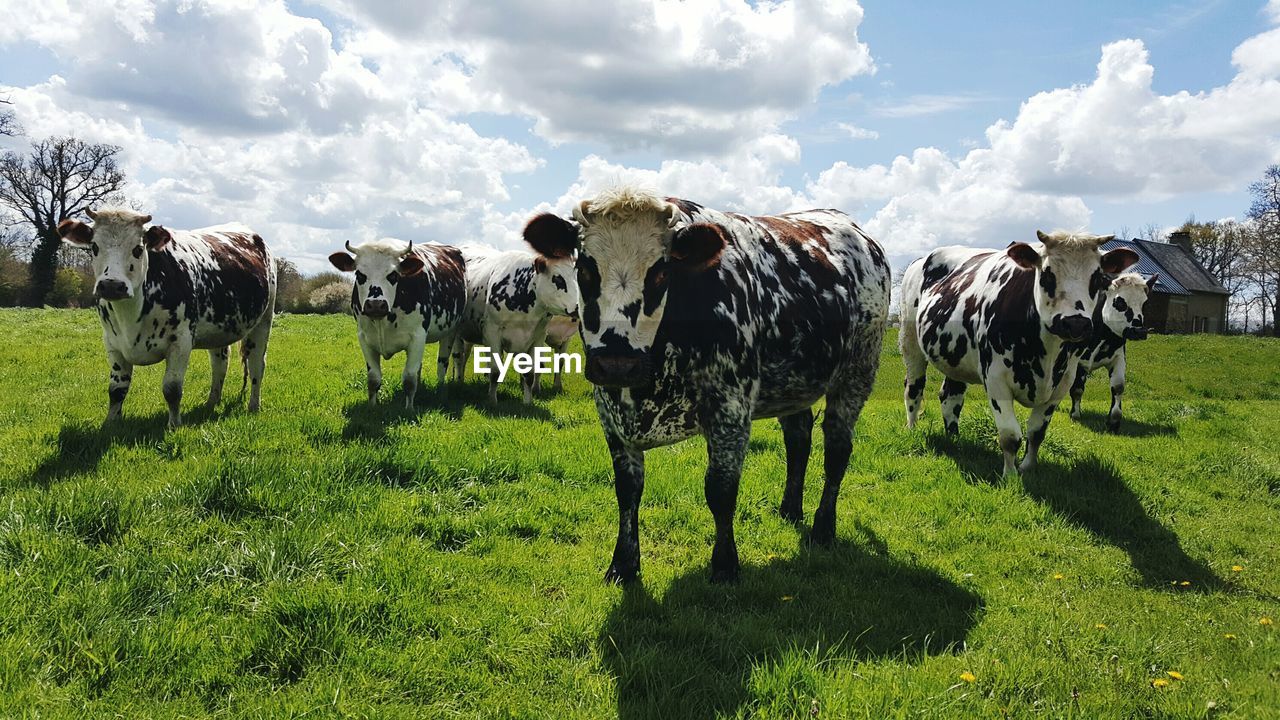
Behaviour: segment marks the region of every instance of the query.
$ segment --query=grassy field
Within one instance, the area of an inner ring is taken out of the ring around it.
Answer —
[[[1126,425],[1120,436],[1101,433],[1109,400],[1101,374],[1090,385],[1082,425],[1060,412],[1050,430],[1040,469],[1022,480],[1000,480],[994,426],[974,390],[957,441],[942,436],[932,377],[922,429],[906,432],[900,398],[901,362],[889,339],[876,391],[863,415],[839,509],[838,544],[832,549],[808,548],[804,533],[777,517],[785,466],[777,422],[756,424],[737,508],[743,581],[727,588],[706,582],[713,525],[701,495],[705,446],[700,440],[650,452],[642,520],[643,583],[625,590],[602,583],[617,526],[610,465],[585,380],[571,377],[565,393],[523,408],[511,381],[497,410],[487,409],[480,381],[441,399],[430,377],[413,413],[393,401],[366,408],[363,369],[350,318],[281,316],[272,339],[261,415],[248,416],[234,391],[212,412],[199,409],[209,383],[207,355],[192,360],[183,429],[166,433],[159,366],[138,369],[122,423],[103,431],[107,374],[96,316],[87,311],[2,311],[12,336],[0,359],[0,717],[177,716],[576,717],[1280,717],[1280,624],[1280,529],[1280,342],[1244,338],[1160,337],[1131,346]],[[820,491],[821,444],[815,446],[805,507],[810,520]],[[401,358],[388,363],[384,399],[397,385]]]

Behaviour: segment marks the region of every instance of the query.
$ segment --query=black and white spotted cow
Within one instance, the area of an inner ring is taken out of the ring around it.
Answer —
[[[1100,296],[1093,315],[1093,331],[1088,340],[1078,346],[1076,350],[1080,356],[1070,393],[1072,402],[1071,416],[1078,421],[1080,417],[1080,404],[1089,374],[1100,368],[1108,368],[1112,398],[1107,427],[1113,432],[1119,429],[1122,419],[1122,398],[1125,388],[1126,366],[1126,344],[1128,340],[1145,340],[1149,330],[1144,326],[1143,307],[1159,276],[1155,274],[1145,280],[1137,273],[1127,273],[1114,278]]]
[[[357,332],[367,371],[367,391],[370,404],[376,403],[382,380],[381,361],[402,352],[407,354],[402,376],[406,408],[412,408],[418,386],[426,344],[452,338],[462,315],[465,298],[465,269],[462,254],[457,248],[430,243],[416,245],[391,238],[367,242],[355,247],[345,243],[346,251],[339,251],[328,256],[332,265],[343,272],[355,272],[351,309],[357,320]],[[448,358],[448,346],[446,342],[438,353],[437,371],[438,385],[443,388]]]
[[[66,243],[90,251],[110,373],[108,421],[120,417],[135,366],[167,362],[162,387],[169,410],[169,426],[181,425],[180,407],[186,370],[192,349],[209,350],[213,377],[208,400],[210,407],[219,403],[227,369],[230,345],[240,341],[246,381],[252,383],[248,409],[257,412],[276,295],[276,266],[271,252],[261,237],[244,225],[226,225],[188,231],[170,230],[156,224],[146,228],[152,217],[116,207],[87,212],[93,226],[74,220],[62,220],[57,231]]]
[[[708,465],[703,489],[717,529],[711,561],[713,581],[734,580],[740,571],[733,524],[739,482],[753,418],[780,417],[787,454],[787,479],[780,512],[791,521],[801,521],[804,476],[811,448],[812,405],[824,396],[825,488],[814,519],[812,538],[819,543],[831,543],[835,534],[837,494],[850,457],[854,425],[871,390],[878,364],[890,295],[890,271],[881,248],[847,216],[835,210],[815,210],[770,217],[753,217],[715,211],[685,200],[661,199],[641,190],[621,187],[580,203],[573,211],[574,224],[550,214],[537,216],[526,226],[525,239],[544,256],[561,257],[576,249],[586,369],[613,462],[619,513],[618,538],[606,579],[620,583],[635,579],[640,569],[638,510],[644,483],[644,451],[701,434],[708,440]]]
[[[578,291],[572,258],[543,256],[524,250],[500,251],[485,246],[468,245],[461,248],[466,261],[467,300],[462,319],[452,342],[455,379],[462,380],[472,345],[481,345],[501,353],[528,353],[544,341],[548,322],[554,315],[576,315],[578,311]],[[521,377],[525,405],[531,402],[536,378],[532,372]],[[489,401],[497,404],[498,372],[489,372]]]
[[[1102,255],[1097,249],[1112,237],[1037,232],[1040,246],[1017,242],[1002,251],[955,247],[940,248],[909,265],[902,282],[902,326],[899,343],[906,368],[905,399],[908,428],[916,424],[925,385],[926,366],[933,364],[945,377],[940,394],[945,430],[956,434],[967,384],[982,384],[987,392],[1004,457],[1004,473],[1013,474],[1034,468],[1052,414],[1070,387],[1078,357],[1067,344],[1087,338],[1092,331],[1092,309],[1107,281],[1104,273],[1118,273],[1139,259],[1131,249],[1119,248]],[[1013,402],[1032,408],[1027,424],[1028,444],[1021,466],[1016,463],[1022,437]]]

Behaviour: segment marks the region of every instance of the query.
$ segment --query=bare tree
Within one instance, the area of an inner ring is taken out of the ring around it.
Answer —
[[[1165,234],[1161,226],[1155,223],[1148,223],[1139,230],[1139,238],[1145,240],[1152,242],[1165,242]]]
[[[8,108],[0,108],[0,135],[9,136],[13,136],[21,134],[22,130],[13,111]],[[12,105],[11,101],[7,100],[0,100],[0,105]]]
[[[1280,322],[1275,314],[1280,310],[1280,165],[1271,165],[1264,173],[1263,177],[1248,187],[1253,199],[1248,215],[1255,228],[1249,261],[1250,273],[1257,284],[1263,301],[1264,319],[1268,305],[1272,316],[1272,334],[1280,338]]]
[[[87,143],[71,137],[52,137],[34,144],[26,156],[11,151],[0,157],[0,205],[12,212],[18,219],[18,224],[28,226],[35,237],[30,263],[29,303],[38,306],[42,303],[55,278],[61,241],[56,230],[57,224],[64,219],[83,214],[86,209],[104,202],[119,202],[126,178],[115,162],[121,148],[111,145]]]

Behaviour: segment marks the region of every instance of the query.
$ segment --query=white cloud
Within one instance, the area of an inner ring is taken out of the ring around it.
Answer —
[[[987,100],[983,96],[971,94],[919,94],[910,96],[900,101],[874,108],[872,112],[880,117],[897,118],[918,117],[955,111]]]
[[[423,39],[429,43],[442,34],[454,40],[451,49],[468,69],[469,100],[533,117],[538,134],[553,141],[595,141],[616,149],[653,148],[683,154],[719,155],[752,138],[775,132],[779,124],[816,99],[820,89],[875,70],[870,53],[856,35],[864,14],[859,4],[846,0],[795,0],[752,4],[742,0],[714,0],[692,3],[675,0],[624,0],[617,2],[522,0],[430,6],[419,14],[430,20],[417,22],[406,19],[412,14],[403,1],[361,2],[329,0],[329,6],[381,28],[386,34],[382,44],[389,52],[411,52]]]
[[[879,132],[857,126],[850,123],[839,122],[835,125],[846,134],[850,138],[856,140],[874,140],[879,138]]]

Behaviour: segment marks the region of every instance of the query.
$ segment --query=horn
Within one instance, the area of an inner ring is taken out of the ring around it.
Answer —
[[[90,219],[95,220],[97,219],[97,215],[93,209],[86,208],[85,212]]]
[[[351,246],[348,239],[344,243],[345,249],[350,253],[354,255],[355,251]]]
[[[413,242],[411,239],[408,244],[408,247],[403,256],[406,257],[413,254]]]

